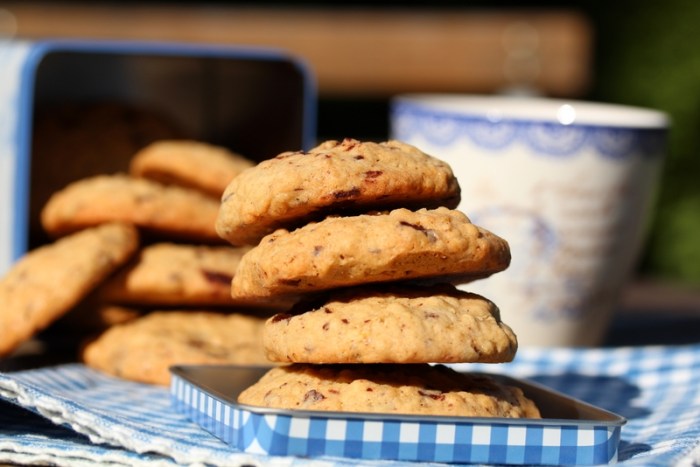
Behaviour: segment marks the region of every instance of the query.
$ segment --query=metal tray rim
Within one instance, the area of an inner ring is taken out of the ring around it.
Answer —
[[[527,425],[562,426],[621,426],[627,423],[626,418],[620,415],[548,388],[541,384],[522,378],[516,378],[505,375],[493,373],[478,372],[498,379],[504,382],[540,392],[544,394],[564,399],[582,408],[599,413],[602,417],[585,419],[555,418],[534,419],[530,418],[476,417],[401,414],[358,412],[320,411],[271,408],[237,403],[235,398],[222,393],[218,388],[201,385],[188,375],[188,371],[204,368],[215,368],[224,371],[229,370],[257,368],[263,370],[271,368],[266,366],[220,365],[175,365],[170,368],[171,373],[194,385],[201,387],[212,397],[227,405],[252,413],[262,415],[279,415],[303,418],[353,419],[404,422],[453,423]]]

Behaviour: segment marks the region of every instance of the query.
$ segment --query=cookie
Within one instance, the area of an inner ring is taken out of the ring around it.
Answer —
[[[441,365],[432,366],[427,364],[401,365],[316,365],[295,364],[271,369],[256,383],[242,391],[237,399],[240,404],[287,409],[372,413],[480,417],[540,418],[539,411],[533,402],[524,395],[520,388],[499,383],[493,378],[484,375],[461,373]]]
[[[136,153],[130,163],[129,173],[133,176],[147,178],[167,184],[172,184],[195,189],[214,197],[219,200],[228,184],[244,170],[256,164],[252,161],[223,147],[190,140],[165,140],[155,142]]]
[[[267,236],[242,259],[232,282],[232,295],[236,298],[269,297],[300,294],[339,287],[411,279],[420,279],[443,283],[449,276],[455,283],[483,277],[505,269],[510,263],[510,250],[507,242],[496,235],[471,223],[463,213],[445,208],[439,208],[432,210],[422,209],[415,212],[405,209],[397,209],[388,213],[343,217],[329,217],[318,223],[312,223],[291,232],[281,229]]]
[[[188,245],[169,243],[159,243],[145,247],[132,262],[100,286],[99,295],[105,302],[136,305],[186,305],[205,306],[234,305],[230,290],[231,281],[240,260],[251,247]]]
[[[145,230],[167,238],[195,240],[209,243],[221,241],[217,235],[214,226],[219,206],[219,202],[194,190],[173,186],[167,186],[153,181],[135,178],[122,174],[92,176],[72,183],[52,196],[42,211],[41,221],[44,228],[51,236],[60,236],[84,228],[111,221],[119,221],[132,223]]]
[[[332,213],[344,212],[359,213],[380,209],[387,210],[398,207],[416,209],[443,206],[455,208],[460,200],[460,190],[457,180],[448,164],[424,153],[412,146],[396,141],[377,143],[346,139],[342,142],[328,141],[307,152],[285,152],[243,172],[233,180],[224,192],[221,209],[216,224],[219,235],[233,244],[255,244],[264,236],[279,228],[292,228]]]
[[[480,296],[458,290],[453,285],[438,285],[429,287],[399,287],[353,288],[336,293],[317,307],[299,314],[278,314],[267,320],[263,332],[263,342],[269,360],[280,362],[315,363],[457,363],[461,362],[502,363],[512,360],[517,350],[517,339],[511,329],[501,321],[498,308],[490,301]]]
[[[109,329],[94,341],[86,345],[82,353],[82,358],[86,365],[111,375],[130,380],[159,385],[168,385],[170,380],[169,367],[176,364],[263,364],[267,362],[261,345],[261,333],[264,319],[238,314],[229,315],[203,311],[170,311],[166,312],[154,312],[143,317]]]
[[[101,281],[129,258],[138,247],[138,234],[133,226],[121,224],[107,224],[79,232],[29,252],[14,265],[0,281],[0,355],[9,354],[20,344],[63,315],[83,298]]]

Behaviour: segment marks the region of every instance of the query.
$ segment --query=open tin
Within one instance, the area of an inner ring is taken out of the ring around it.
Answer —
[[[253,160],[262,160],[292,149],[308,149],[315,143],[316,93],[314,80],[305,63],[280,49],[145,42],[65,40],[29,41],[0,40],[0,274],[28,250],[47,241],[38,223],[38,213],[50,194],[83,177],[126,170],[136,148],[158,139],[192,139],[226,147]]]
[[[265,367],[184,365],[172,367],[171,395],[175,408],[204,428],[236,449],[244,452],[283,456],[316,457],[320,456],[429,462],[531,465],[591,465],[616,462],[621,428],[626,421],[623,417],[531,382],[498,375],[491,375],[519,388],[540,407],[543,419],[521,419],[431,416],[284,410],[241,405],[236,402],[239,393],[257,381],[269,368]]]

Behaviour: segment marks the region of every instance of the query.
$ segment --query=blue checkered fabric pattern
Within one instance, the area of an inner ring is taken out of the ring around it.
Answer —
[[[25,371],[0,374],[0,462],[35,463],[43,462],[58,465],[91,465],[97,462],[130,465],[210,464],[215,465],[351,465],[356,462],[346,458],[327,457],[312,459],[290,456],[272,456],[237,451],[184,414],[174,409],[167,389],[123,381],[105,376],[78,364],[72,364]],[[688,466],[700,464],[700,345],[603,349],[520,349],[514,362],[500,365],[454,365],[458,369],[506,374],[529,379],[561,392],[617,413],[627,418],[629,422],[622,427],[617,460],[623,465]],[[362,464],[390,465],[394,462],[371,460]],[[396,434],[397,438],[419,436],[411,432]],[[489,433],[490,444],[504,435]],[[352,433],[353,427],[345,427],[346,433]],[[334,443],[335,439],[325,439],[323,443]],[[298,427],[302,436],[307,427]]]

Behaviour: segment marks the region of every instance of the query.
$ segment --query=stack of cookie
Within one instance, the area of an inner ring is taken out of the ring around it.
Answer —
[[[289,364],[273,368],[257,383],[240,394],[239,403],[290,409],[518,417],[539,417],[538,409],[517,388],[505,387],[488,377],[460,373],[436,363],[494,363],[511,361],[517,350],[517,340],[511,329],[500,320],[498,308],[488,299],[456,289],[455,284],[483,278],[507,268],[511,259],[507,241],[471,223],[465,215],[455,209],[460,200],[460,188],[448,164],[398,141],[377,143],[348,140],[327,142],[307,152],[287,152],[261,163],[235,177],[224,193],[216,225],[219,235],[235,245],[256,245],[242,257],[231,285],[232,297],[246,301],[295,300],[293,308],[268,319],[263,330],[263,345],[270,361]]]
[[[147,145],[133,155],[128,173],[98,174],[74,181],[51,195],[40,213],[41,226],[52,241],[31,251],[14,265],[0,281],[0,358],[11,354],[24,342],[46,329],[43,337],[58,337],[64,347],[76,346],[89,333],[106,331],[97,340],[86,346],[82,355],[87,364],[111,374],[150,383],[169,384],[168,366],[177,363],[258,363],[265,360],[260,340],[263,318],[240,314],[251,311],[250,304],[231,298],[230,283],[240,258],[251,248],[226,245],[217,235],[214,226],[224,187],[244,169],[254,166],[254,162],[220,147],[192,140],[162,140]],[[263,317],[272,312],[263,309]]]

